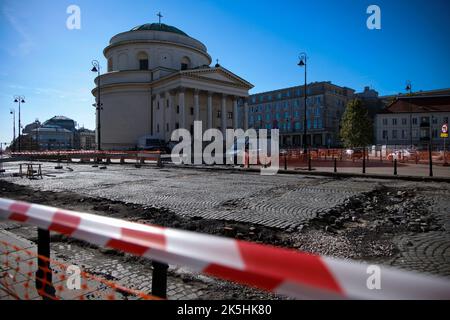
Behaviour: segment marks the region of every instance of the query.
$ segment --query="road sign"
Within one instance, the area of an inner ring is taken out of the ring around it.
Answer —
[[[448,138],[449,136],[449,134],[447,133],[441,133],[440,137],[441,135],[441,138]]]
[[[447,134],[448,136],[448,124],[444,124],[442,127],[442,130],[441,130],[443,134]]]

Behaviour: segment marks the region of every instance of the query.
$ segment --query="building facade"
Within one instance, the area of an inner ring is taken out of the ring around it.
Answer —
[[[440,137],[441,129],[443,124],[448,124],[450,116],[450,95],[432,96],[420,95],[418,96],[403,96],[399,97],[380,113],[376,117],[376,122],[377,132],[376,136],[377,144],[381,145],[400,146],[414,146],[420,148],[426,148],[431,141],[434,148],[443,148],[444,144],[444,139]]]
[[[82,129],[77,130],[77,135],[78,144],[78,148],[82,150],[92,150],[96,149],[96,138],[95,131],[84,128],[80,128]]]
[[[293,147],[302,146],[304,127],[304,113],[305,109],[304,94],[304,86],[299,86],[255,94],[249,97],[249,127],[257,129],[280,129],[281,145],[285,147]],[[342,87],[335,85],[330,82],[317,82],[307,85],[307,98],[306,121],[307,129],[306,142],[308,146],[319,147],[328,146],[326,147],[340,146],[339,135],[341,118],[345,110],[347,104],[354,96],[354,90],[346,87]]]
[[[74,144],[74,132],[58,126],[54,125],[45,125],[35,129],[34,129],[30,135],[34,140],[38,142],[39,150],[68,150],[73,148]]]
[[[174,130],[180,128],[192,130],[194,120],[200,120],[203,124],[203,130],[210,128],[217,128],[223,131],[229,128],[245,128],[245,119],[238,120],[238,107],[239,101],[248,97],[248,91],[254,86],[218,64],[211,67],[211,58],[205,45],[175,27],[160,23],[142,25],[114,36],[104,51],[108,67],[107,72],[96,79],[96,87],[92,92],[98,101],[98,85],[100,89],[102,109],[100,114],[101,140],[101,147],[105,149],[134,149],[141,138],[145,137],[169,141]],[[243,102],[243,108],[248,110],[248,105]]]

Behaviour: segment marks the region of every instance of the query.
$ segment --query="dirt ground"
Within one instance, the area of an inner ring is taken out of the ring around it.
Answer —
[[[401,260],[396,259],[402,252],[396,239],[400,237],[413,238],[415,234],[425,234],[429,232],[446,232],[443,223],[429,209],[430,203],[418,196],[419,189],[403,189],[379,186],[374,190],[350,198],[340,205],[326,212],[319,214],[297,230],[293,231],[284,231],[253,224],[227,221],[205,219],[198,217],[183,217],[165,209],[126,203],[99,198],[86,197],[72,192],[55,192],[35,190],[0,180],[0,197],[8,198],[111,217],[124,219],[135,222],[145,223],[245,240],[300,250],[316,254],[393,265],[410,269],[407,265],[402,267]],[[208,299],[275,299],[282,298],[222,281],[215,281],[209,286]],[[100,251],[99,255],[116,256],[125,261],[145,265],[149,262],[114,251],[98,248],[79,241],[70,240],[58,235],[52,235],[52,242],[63,242],[89,250]],[[181,276],[185,282],[193,282],[201,280],[186,273]]]

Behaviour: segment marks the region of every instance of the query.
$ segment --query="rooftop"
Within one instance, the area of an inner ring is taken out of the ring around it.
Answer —
[[[410,96],[412,97],[405,96],[399,97],[380,113],[410,113],[443,112],[450,112],[450,95],[440,95],[438,96]]]
[[[189,36],[186,33],[175,27],[161,23],[149,23],[147,24],[139,25],[129,31],[161,31],[165,32],[174,33],[185,36]]]

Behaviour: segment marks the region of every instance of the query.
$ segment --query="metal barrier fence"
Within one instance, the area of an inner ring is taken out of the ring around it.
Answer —
[[[331,298],[386,299],[450,299],[450,280],[442,278],[379,267],[380,286],[376,288],[368,284],[372,275],[373,266],[264,245],[190,232],[128,222],[121,220],[59,209],[0,198],[0,217],[38,227],[42,230],[52,231],[97,245],[120,250],[137,256],[149,258],[162,264],[184,265],[195,271],[276,293],[299,298]],[[156,282],[164,282],[164,278]]]
[[[105,162],[107,164],[111,164],[111,160],[120,160],[120,164],[124,164],[126,160],[131,160],[136,162],[136,165],[142,165],[148,160],[156,162],[158,167],[162,167],[162,152],[134,151],[91,151],[80,150],[76,151],[57,151],[35,152],[15,152],[11,153],[11,157],[24,158],[31,161],[38,160],[40,161],[51,160],[61,163],[62,161],[71,162],[74,160],[78,160],[81,162],[93,162],[96,164]],[[62,168],[59,164],[58,169]]]
[[[334,167],[334,173],[338,173],[338,168],[361,168],[361,172],[365,175],[367,167],[382,168],[391,167],[394,176],[398,176],[398,166],[420,164],[428,166],[428,175],[433,178],[433,166],[438,165],[447,167],[450,161],[450,154],[443,151],[438,152],[426,151],[413,151],[393,149],[385,149],[376,151],[375,149],[363,148],[356,151],[351,151],[343,149],[312,149],[304,153],[303,149],[289,149],[283,150],[280,154],[280,166],[286,170],[289,168],[299,168],[306,167],[310,172],[315,168],[321,168]]]

